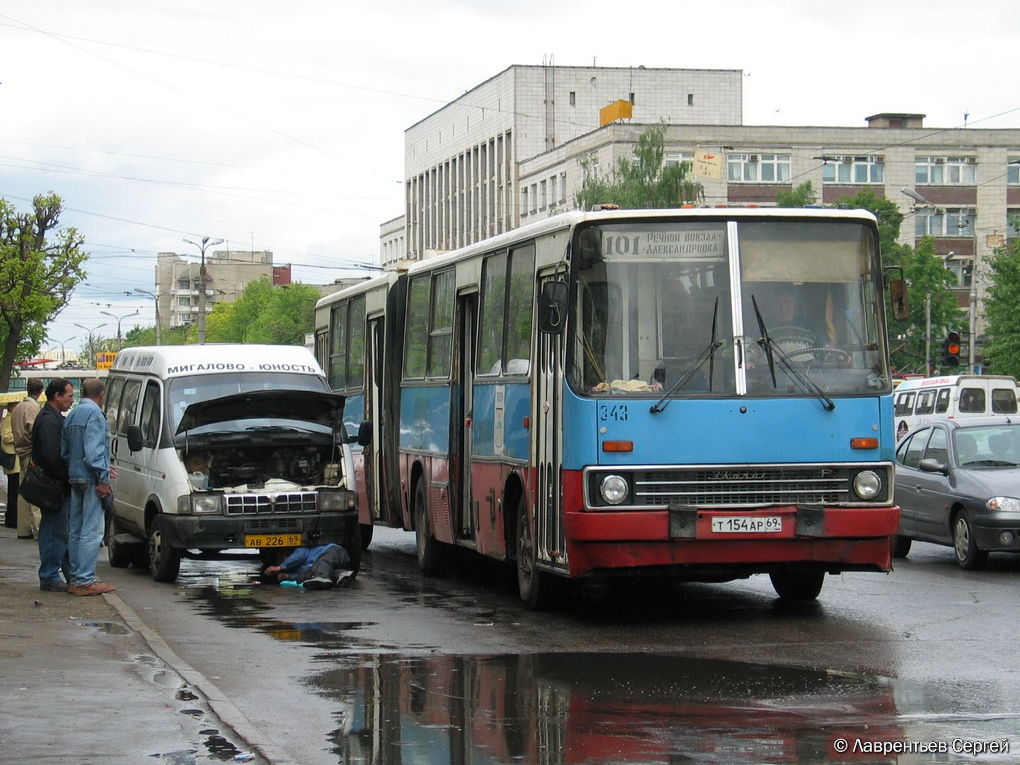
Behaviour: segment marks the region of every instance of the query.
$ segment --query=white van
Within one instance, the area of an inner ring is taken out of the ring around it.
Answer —
[[[1018,410],[1016,381],[1013,377],[990,375],[951,375],[935,377],[907,379],[896,388],[894,399],[894,412],[897,440],[914,429],[934,419],[950,419],[997,414],[1016,414]]]
[[[343,396],[330,393],[321,369],[308,349],[294,346],[210,345],[131,347],[120,352],[106,382],[106,414],[111,434],[114,501],[106,535],[110,563],[114,566],[147,565],[155,581],[171,582],[177,579],[182,555],[236,548],[257,548],[264,562],[276,562],[289,548],[334,542],[345,546],[357,570],[360,553],[351,451],[342,432]]]

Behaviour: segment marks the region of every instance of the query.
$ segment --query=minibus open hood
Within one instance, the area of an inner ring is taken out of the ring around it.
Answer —
[[[235,394],[192,404],[185,409],[177,429],[179,435],[196,428],[215,423],[231,422],[249,419],[280,419],[306,422],[334,428],[339,425],[344,409],[345,397],[337,394],[305,390],[268,389]]]

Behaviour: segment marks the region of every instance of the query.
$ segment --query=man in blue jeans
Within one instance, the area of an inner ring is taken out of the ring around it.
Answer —
[[[96,564],[105,526],[105,516],[102,500],[111,495],[110,476],[111,471],[107,421],[101,407],[105,398],[105,386],[99,379],[91,378],[83,381],[81,402],[66,416],[62,437],[62,453],[67,462],[70,491],[68,499],[68,549],[73,580],[68,590],[72,595],[89,596],[115,591],[116,587],[96,579]]]

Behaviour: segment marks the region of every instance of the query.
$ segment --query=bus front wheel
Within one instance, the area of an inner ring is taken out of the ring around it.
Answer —
[[[794,569],[770,573],[770,579],[775,590],[780,599],[786,601],[811,601],[817,598],[821,590],[825,575],[825,570],[800,570]]]
[[[521,599],[531,610],[545,610],[551,606],[556,583],[551,575],[537,568],[537,549],[526,501],[523,494],[518,502],[517,514],[516,559],[518,586]]]

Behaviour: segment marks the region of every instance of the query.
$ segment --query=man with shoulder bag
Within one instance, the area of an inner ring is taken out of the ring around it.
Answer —
[[[67,379],[59,378],[50,382],[46,389],[47,404],[42,407],[32,426],[32,463],[26,471],[22,487],[29,483],[33,468],[43,472],[40,482],[60,483],[60,496],[54,504],[40,505],[42,511],[38,541],[40,558],[39,577],[41,591],[66,592],[71,581],[71,568],[68,550],[68,524],[67,501],[68,472],[67,463],[61,454],[64,414],[73,404],[73,386]],[[60,575],[63,570],[64,580]]]

